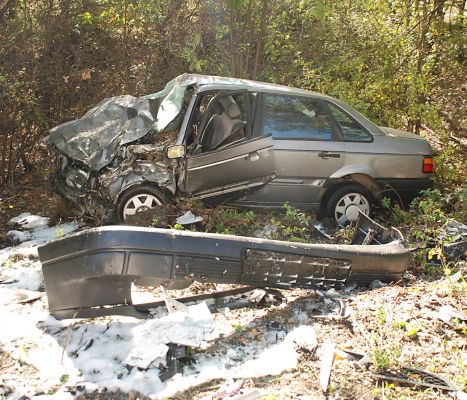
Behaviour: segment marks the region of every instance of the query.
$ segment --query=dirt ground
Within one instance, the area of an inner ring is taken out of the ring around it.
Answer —
[[[452,279],[448,278],[430,282],[418,279],[410,275],[398,283],[372,290],[357,290],[347,295],[341,293],[350,313],[348,318],[333,320],[314,318],[317,308],[325,309],[330,300],[313,291],[297,290],[282,292],[288,305],[284,308],[273,306],[263,309],[242,309],[233,311],[236,320],[241,328],[228,337],[220,338],[205,351],[214,353],[222,351],[223,345],[234,343],[240,349],[255,340],[261,340],[270,328],[272,322],[287,331],[303,322],[303,315],[307,315],[314,329],[320,346],[327,341],[333,342],[338,349],[350,351],[368,356],[369,364],[361,366],[355,361],[336,356],[332,369],[327,393],[323,393],[319,381],[322,356],[315,348],[297,348],[300,355],[297,367],[280,375],[257,378],[240,379],[235,382],[238,394],[259,390],[263,399],[410,399],[452,399],[451,392],[384,381],[373,376],[383,367],[393,369],[405,366],[415,367],[437,374],[458,388],[465,388],[467,377],[466,331],[461,329],[454,329],[437,318],[436,314],[440,307],[449,305],[461,311],[467,307],[466,284],[459,274]],[[176,394],[172,399],[181,400],[222,399],[224,381],[217,379]],[[79,395],[79,399],[147,399],[137,393],[88,393]],[[182,295],[196,293],[202,288],[197,287],[183,291]],[[208,290],[218,289],[225,290],[227,285],[217,288],[213,285]]]

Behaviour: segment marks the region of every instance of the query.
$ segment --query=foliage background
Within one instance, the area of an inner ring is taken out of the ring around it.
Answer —
[[[45,153],[39,151],[39,139],[46,135],[49,128],[68,120],[77,118],[103,98],[120,94],[140,95],[157,91],[169,80],[182,72],[191,72],[242,77],[301,87],[325,93],[346,101],[377,123],[431,135],[432,139],[447,151],[465,140],[465,0],[156,0],[2,0],[0,8],[0,187],[13,186],[22,174],[30,172],[44,160]],[[459,179],[454,170],[465,167],[465,146],[460,145],[462,157],[453,171],[447,173],[446,179]]]

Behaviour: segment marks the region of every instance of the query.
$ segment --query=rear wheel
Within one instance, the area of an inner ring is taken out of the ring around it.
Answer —
[[[328,217],[334,218],[339,225],[345,225],[358,219],[359,211],[366,215],[371,216],[373,210],[374,196],[364,187],[357,184],[350,184],[341,187],[331,194],[325,207],[325,212]]]
[[[142,185],[131,187],[122,194],[117,202],[117,223],[124,223],[130,217],[140,212],[160,206],[166,202],[166,199],[162,191],[150,185]]]

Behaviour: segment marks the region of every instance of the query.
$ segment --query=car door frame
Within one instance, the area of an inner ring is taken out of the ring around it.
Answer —
[[[255,122],[255,115],[252,110],[249,91],[245,89],[227,90],[221,89],[209,102],[200,125],[201,135],[207,123],[207,117],[209,113],[209,107],[213,105],[215,99],[225,96],[243,94],[246,104],[247,122],[245,138],[238,142],[233,143],[220,148],[197,154],[192,154],[193,148],[189,149],[188,153],[181,161],[181,172],[178,182],[178,186],[181,191],[189,194],[196,198],[206,198],[231,193],[237,196],[252,188],[264,185],[275,177],[275,172],[272,136],[253,137],[252,132]],[[201,183],[200,174],[193,171],[208,170],[216,169],[217,174],[230,169],[235,164],[238,174],[238,166],[244,164],[249,167],[249,176],[244,180],[245,174],[241,175],[239,180],[227,184],[213,185]],[[196,109],[200,104],[201,98],[207,92],[199,92],[190,103],[190,114],[185,125],[185,132],[182,143],[187,143],[189,133]],[[256,166],[257,176],[253,176],[251,165]],[[261,169],[258,164],[252,164],[259,160],[264,163]],[[195,182],[189,182],[194,179],[198,180]]]
[[[332,140],[284,138],[274,138],[274,145],[276,153],[277,177],[260,190],[260,191],[238,201],[235,204],[255,207],[263,203],[271,207],[279,207],[286,201],[298,207],[306,209],[315,209],[319,208],[321,198],[325,191],[324,186],[328,177],[320,176],[315,177],[299,176],[288,177],[280,175],[281,168],[280,161],[283,152],[298,151],[303,152],[301,143],[317,143],[318,150],[310,150],[320,158],[317,162],[325,163],[330,162],[334,163],[335,158],[331,157],[328,159],[324,156],[320,157],[319,153],[323,152],[332,152],[333,143],[340,143],[339,158],[344,166],[345,158],[344,142],[338,125],[327,106],[325,99],[318,96],[309,96],[301,94],[265,91],[260,93],[258,100],[259,108],[258,106],[259,113],[253,129],[253,134],[259,136],[263,135],[265,96],[275,96],[305,99],[311,99],[320,103],[328,118],[332,131]],[[289,193],[289,197],[285,198],[280,195],[285,191]],[[295,141],[295,145],[289,148],[288,144]]]

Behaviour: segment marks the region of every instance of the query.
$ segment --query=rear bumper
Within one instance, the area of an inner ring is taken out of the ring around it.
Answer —
[[[418,179],[382,179],[377,181],[381,189],[382,197],[388,197],[400,203],[403,207],[408,208],[411,202],[415,197],[419,196],[421,191],[433,188],[433,180],[429,178],[422,178]]]
[[[367,284],[373,280],[389,281],[399,279],[409,264],[410,254],[402,245],[402,237],[399,232],[386,230],[369,219],[364,219],[355,237],[356,243],[362,243],[370,229],[377,245],[361,245],[309,244],[185,231],[119,226],[110,226],[91,229],[40,247],[39,251],[50,312],[59,318],[71,318],[83,309],[105,306],[108,314],[108,306],[131,305],[131,282],[159,285],[181,280],[252,285],[256,287],[295,288],[315,288],[340,287],[349,282]]]

